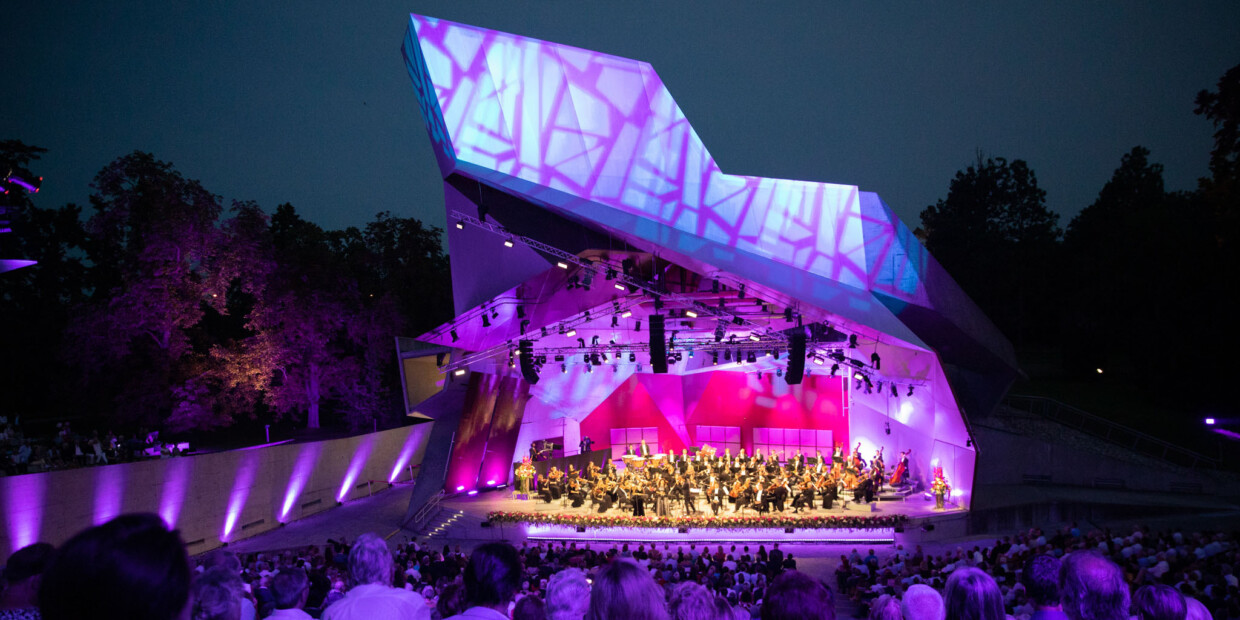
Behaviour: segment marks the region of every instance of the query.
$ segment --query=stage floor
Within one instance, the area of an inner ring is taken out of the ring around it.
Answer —
[[[823,509],[819,500],[813,510],[803,510],[798,514],[806,516],[819,516],[904,515],[910,519],[963,514],[965,510],[949,503],[945,510],[935,510],[933,501],[920,494],[912,494],[901,500],[877,501],[870,504],[859,504],[849,501],[843,506],[837,501],[833,509]],[[601,514],[588,502],[574,509],[568,501],[558,500],[547,503],[533,495],[530,500],[517,499],[508,488],[467,498],[458,496],[455,500],[469,504],[476,509],[479,504],[485,503],[490,511],[531,512],[543,514],[625,516],[630,516],[632,512],[615,507]],[[726,502],[720,510],[720,516],[753,516],[758,514],[755,510],[747,509],[740,512],[733,512],[734,505]],[[673,502],[671,517],[684,517],[683,502]],[[710,506],[703,500],[698,500],[696,504],[700,515],[711,515]],[[655,515],[652,503],[646,502],[646,516]],[[793,515],[791,503],[787,501],[784,514]],[[771,514],[782,514],[772,510]]]

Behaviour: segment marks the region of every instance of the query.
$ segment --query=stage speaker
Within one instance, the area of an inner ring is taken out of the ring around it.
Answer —
[[[806,335],[798,330],[799,332],[789,337],[789,350],[787,371],[785,374],[785,378],[788,385],[796,385],[801,383],[803,378],[806,358]]]
[[[529,340],[520,340],[518,347],[520,353],[519,358],[520,368],[523,376],[528,383],[532,385],[538,382],[539,376],[534,367],[535,361],[532,349],[533,342]]]
[[[665,333],[665,316],[658,314],[650,314],[649,319],[649,348],[653,372],[657,374],[666,374],[668,370],[667,361],[666,345],[664,337]]]

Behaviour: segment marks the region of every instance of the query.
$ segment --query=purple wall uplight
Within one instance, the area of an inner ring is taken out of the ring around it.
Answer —
[[[231,493],[229,499],[224,526],[220,538],[222,542],[227,542],[235,528],[247,500],[252,487],[257,467],[260,461],[258,452],[248,452],[242,456],[237,468]]]
[[[46,476],[28,475],[17,477],[11,477],[4,496],[6,506],[4,511],[7,522],[11,551],[40,541],[46,483]]]
[[[317,464],[322,447],[320,443],[303,444],[299,450],[284,496],[279,516],[280,522],[287,522],[291,510],[300,496]]]
[[[339,491],[337,495],[337,501],[343,502],[349,494],[363,469],[369,456],[374,444],[374,435],[367,435],[361,439],[356,448],[344,477]]]
[[[97,469],[93,518],[93,523],[98,526],[121,514],[125,469],[117,466],[105,466]]]
[[[179,517],[190,478],[190,474],[195,460],[183,458],[170,461],[166,466],[160,502],[159,514],[170,528],[175,528]]]

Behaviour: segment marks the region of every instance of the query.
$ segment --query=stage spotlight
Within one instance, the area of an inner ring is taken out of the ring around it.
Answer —
[[[966,442],[966,448],[971,448],[973,444],[973,442],[971,438],[968,438]]]
[[[603,363],[607,363],[609,362],[609,358],[607,354],[603,352],[600,356]]]
[[[1212,426],[1216,424],[1216,422],[1215,418],[1210,417],[1206,417],[1204,421],[1206,425],[1210,425]]]
[[[726,362],[730,362],[731,360],[731,351],[725,349],[724,354],[724,361]]]
[[[605,279],[608,281],[614,280],[618,275],[617,271],[609,267],[606,270],[605,275]]]
[[[459,338],[457,331],[453,328],[450,332],[450,334],[452,342],[456,342],[460,339]]]
[[[581,287],[588,291],[590,290],[593,280],[594,275],[593,271],[586,268],[582,276],[581,283]]]
[[[491,318],[493,319],[497,319],[498,317],[498,309],[493,307],[491,311]]]
[[[881,380],[877,382],[877,389],[881,395],[883,389],[883,380],[882,382]]]
[[[630,310],[626,310],[621,314],[621,318],[628,318],[632,316],[632,312]]]
[[[545,337],[548,335],[548,331],[546,326],[541,327],[541,337]]]
[[[750,341],[758,342],[762,339],[761,338],[758,334],[751,333],[749,336]]]
[[[561,366],[562,374],[566,374],[567,372],[567,364],[562,362]]]
[[[738,362],[742,360],[742,354],[740,349],[735,350],[735,358]]]
[[[455,225],[458,230],[464,230],[465,227],[463,221],[458,219],[457,221],[456,219]]]
[[[520,335],[524,335],[530,323],[529,319],[525,319],[520,321],[519,327],[519,331]]]
[[[838,363],[834,363],[831,368],[831,376],[835,376],[837,375],[840,368],[839,364]]]
[[[593,335],[591,341],[591,346],[598,346],[599,344],[599,336],[597,335]]]
[[[616,283],[615,285],[614,283],[614,288],[622,292],[627,290],[625,286],[624,285],[620,283]]]
[[[877,352],[873,352],[871,356],[871,363],[873,367],[877,370],[881,370],[881,358]]]
[[[570,267],[569,266],[568,264],[562,261],[557,261],[556,266],[562,269],[566,270]]]
[[[812,357],[812,360],[815,365],[822,365],[826,362],[820,357],[816,355]]]
[[[585,348],[585,343],[584,338],[583,338],[578,337],[577,340],[579,344],[579,348]]]
[[[482,325],[485,329],[491,327],[491,323],[488,316],[484,309],[484,311],[481,317],[482,319]]]
[[[744,319],[742,317],[738,316],[734,316],[732,320],[733,324],[737,325],[741,325],[744,323]]]
[[[892,383],[891,386],[891,390],[892,396],[897,397],[899,396],[896,384]]]
[[[864,379],[865,377],[862,373],[858,372],[855,372],[853,376],[854,380],[860,381]]]
[[[590,358],[589,354],[583,354],[582,359],[583,363],[589,364],[590,360]]]
[[[690,309],[691,310],[686,310],[684,311],[684,315],[689,318],[696,318],[699,316],[698,315],[695,311]]]
[[[738,294],[737,299],[745,299],[745,291],[746,287],[745,284],[740,284],[738,288]]]
[[[462,376],[466,374],[466,369],[462,368],[461,368],[454,371],[454,376]]]
[[[790,323],[793,319],[793,310],[791,306],[789,306],[784,309],[784,320]]]
[[[588,364],[586,367],[586,372],[591,373],[593,372],[593,366]]]
[[[884,430],[886,435],[890,435],[891,433],[891,427],[889,422],[887,422],[886,421]]]
[[[914,387],[913,385],[909,385],[908,390],[906,394],[906,396],[910,397],[913,396],[914,392]]]
[[[849,348],[858,348],[858,339],[856,334],[850,334],[849,337]]]
[[[638,320],[635,322],[635,326],[634,331],[636,331],[640,332],[641,330],[641,322],[642,321]]]
[[[783,375],[783,370],[781,369],[777,369],[776,372],[776,376],[778,377],[782,377]]]
[[[599,354],[595,353],[590,355],[590,363],[593,365],[602,365]]]
[[[566,332],[563,332],[565,336],[570,338],[574,337],[577,333],[575,329],[571,328]],[[583,345],[581,346],[584,346],[584,342]]]
[[[637,364],[636,365],[636,372],[640,373],[643,369],[642,365],[639,363]]]
[[[753,364],[751,363],[756,363],[756,356],[754,352],[749,352],[747,355],[747,362]]]
[[[635,362],[636,360],[636,354],[632,352],[630,352],[628,358],[629,362]]]
[[[513,248],[515,244],[513,239],[514,238],[510,237],[504,241],[504,245],[509,248]]]
[[[719,359],[719,357],[718,352],[712,352],[712,365],[718,365]]]
[[[617,328],[618,326],[619,321],[619,317],[615,316],[611,316],[611,327],[613,328]]]
[[[613,372],[614,374],[618,373],[619,369],[619,367],[618,365],[614,365],[613,368]]]
[[[714,334],[714,338],[715,342],[720,342],[724,339],[725,332],[724,326],[720,325],[716,327]]]

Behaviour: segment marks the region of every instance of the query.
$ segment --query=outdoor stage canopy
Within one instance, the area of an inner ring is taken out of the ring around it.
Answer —
[[[830,454],[833,444],[860,445],[867,460],[882,446],[890,470],[899,451],[912,448],[912,476],[926,485],[933,467],[943,467],[959,506],[969,506],[976,454],[965,415],[987,415],[1019,373],[1010,344],[876,194],[846,185],[736,175],[722,172],[650,64],[413,14],[402,50],[444,180],[456,319],[418,338],[452,354],[442,359],[442,386],[467,386],[459,421],[454,423],[441,488],[451,491],[501,486],[532,443],[550,440],[573,456],[583,436],[617,456],[625,445],[645,437],[658,452],[710,445],[718,448]],[[774,108],[757,123],[781,121]]]

